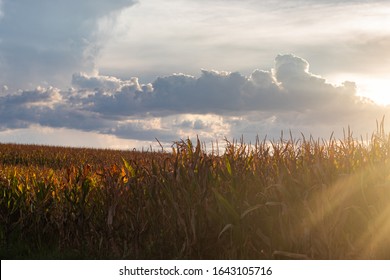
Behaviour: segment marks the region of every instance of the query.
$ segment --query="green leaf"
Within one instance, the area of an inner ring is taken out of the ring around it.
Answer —
[[[125,166],[125,167],[128,171],[130,175],[130,177],[135,177],[136,173],[133,167],[122,157],[122,160]]]
[[[214,188],[213,191],[218,202],[224,209],[229,215],[229,216],[233,221],[234,224],[238,224],[240,220],[240,216],[230,203],[220,194]]]
[[[225,157],[225,162],[226,168],[230,176],[232,176],[232,170],[230,162],[228,157]]]

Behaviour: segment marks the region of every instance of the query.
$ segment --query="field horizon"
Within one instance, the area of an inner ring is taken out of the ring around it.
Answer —
[[[350,130],[345,130],[344,139],[334,139],[333,134],[326,140],[301,137],[275,140],[259,139],[253,144],[235,140],[225,140],[224,153],[208,152],[198,137],[195,141],[188,139],[174,142],[170,150],[161,146],[161,151],[147,151],[82,148],[20,144],[0,144],[0,254],[2,259],[390,259],[390,225],[387,221],[390,211],[390,135],[384,132],[384,118],[368,142],[354,138]]]

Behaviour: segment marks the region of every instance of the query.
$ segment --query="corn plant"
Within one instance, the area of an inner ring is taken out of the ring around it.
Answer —
[[[4,259],[21,258],[34,259],[39,258],[142,259],[390,259],[390,224],[387,220],[390,210],[390,135],[385,133],[383,120],[377,123],[377,129],[369,139],[356,138],[348,127],[342,139],[337,139],[332,135],[327,139],[315,139],[311,136],[294,139],[290,133],[289,137],[272,140],[257,138],[254,144],[225,139],[225,152],[207,151],[199,138],[194,141],[189,139],[173,142],[172,151],[128,151],[7,144],[0,144],[0,256]]]

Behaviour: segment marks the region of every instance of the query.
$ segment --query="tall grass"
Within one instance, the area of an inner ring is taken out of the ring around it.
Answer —
[[[254,144],[227,140],[224,154],[206,152],[200,141],[183,140],[175,143],[171,152],[133,152],[4,144],[0,145],[0,254],[3,259],[19,258],[90,259],[272,259],[291,258],[314,259],[390,259],[390,183],[389,170],[390,136],[384,132],[382,121],[369,141],[354,139],[350,130],[346,131],[343,139],[336,139],[332,136],[326,140],[302,137],[298,139],[280,137],[278,141],[257,140]]]

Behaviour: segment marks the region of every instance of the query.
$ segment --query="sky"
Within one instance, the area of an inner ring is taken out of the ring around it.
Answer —
[[[198,137],[208,146],[210,142],[244,138],[248,142],[253,142],[256,138],[279,139],[282,131],[286,135],[329,138],[332,133],[341,139],[345,130],[350,127],[356,137],[369,137],[376,129],[376,121],[390,115],[390,2],[361,0],[328,1],[322,0],[165,0],[118,0],[114,1],[94,0],[0,0],[0,142],[9,142],[128,149],[141,149],[159,145],[156,139],[166,147],[181,139]]]

